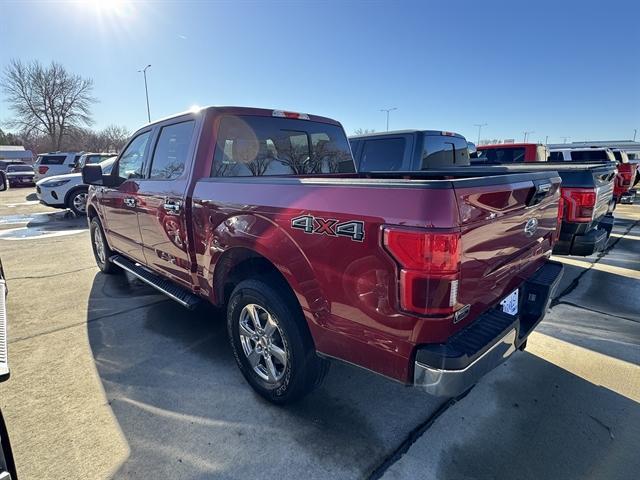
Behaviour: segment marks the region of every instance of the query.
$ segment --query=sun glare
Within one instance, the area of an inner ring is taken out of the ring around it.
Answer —
[[[131,12],[131,2],[127,0],[81,0],[81,3],[90,7],[100,16],[118,16],[116,17],[128,16]]]

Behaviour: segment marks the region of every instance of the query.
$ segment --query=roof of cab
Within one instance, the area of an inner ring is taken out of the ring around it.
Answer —
[[[438,130],[431,130],[409,129],[405,130],[400,130],[381,132],[377,132],[354,135],[350,135],[348,139],[358,139],[382,136],[405,135],[409,134],[422,133],[428,135],[442,135],[453,136],[461,138],[466,138],[460,134],[453,132]]]
[[[143,128],[167,121],[172,119],[190,115],[197,115],[210,113],[214,114],[244,115],[263,116],[281,118],[285,115],[302,115],[301,119],[311,121],[332,124],[337,126],[341,126],[340,122],[330,118],[321,116],[279,109],[267,109],[250,107],[230,106],[206,106],[192,109],[178,113],[156,120],[141,127]],[[282,114],[276,114],[277,112]],[[296,118],[292,116],[290,118]]]
[[[511,148],[515,147],[517,148],[521,148],[529,146],[545,146],[540,143],[503,143],[501,144],[492,144],[480,145],[476,147],[479,151],[480,150],[491,148]]]

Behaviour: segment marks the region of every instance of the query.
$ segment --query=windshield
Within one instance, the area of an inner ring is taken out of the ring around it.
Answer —
[[[28,165],[9,165],[7,168],[7,172],[26,172],[33,173],[33,170],[34,171],[32,167]]]

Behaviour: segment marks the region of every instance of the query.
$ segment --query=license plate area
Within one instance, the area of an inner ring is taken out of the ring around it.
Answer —
[[[517,316],[519,308],[519,290],[517,289],[512,292],[499,303],[501,307],[503,312],[513,316]]]

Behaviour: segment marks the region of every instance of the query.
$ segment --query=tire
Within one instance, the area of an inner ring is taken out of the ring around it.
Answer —
[[[317,356],[305,319],[295,297],[288,293],[288,286],[284,285],[280,288],[273,288],[282,284],[281,279],[249,279],[238,284],[231,294],[227,309],[227,326],[231,345],[236,362],[246,380],[255,391],[270,402],[280,405],[291,403],[300,399],[321,384],[328,370],[329,362]],[[255,317],[251,312],[255,312],[262,328],[258,328],[253,321]]]
[[[67,196],[66,205],[76,216],[82,216],[86,215],[86,202],[88,193],[88,189],[84,188],[73,189]]]
[[[122,271],[120,267],[110,261],[109,258],[114,254],[107,244],[104,233],[98,218],[94,217],[90,223],[90,232],[92,248],[97,265],[102,272],[106,274],[112,274],[119,273]]]

